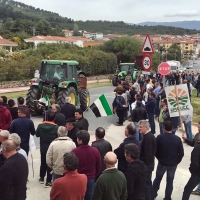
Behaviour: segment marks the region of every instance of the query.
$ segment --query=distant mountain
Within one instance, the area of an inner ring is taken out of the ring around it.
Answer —
[[[144,25],[151,26],[159,26],[157,25],[165,26],[169,26],[182,28],[187,29],[193,29],[200,30],[200,21],[177,21],[173,22],[145,22],[139,23],[136,25],[146,26]]]

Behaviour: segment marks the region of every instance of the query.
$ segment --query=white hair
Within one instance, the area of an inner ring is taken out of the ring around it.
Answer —
[[[68,132],[66,128],[67,127],[61,126],[59,126],[58,130],[58,134],[60,137],[64,137],[67,136]]]
[[[144,120],[140,120],[138,123],[139,126],[142,126],[148,128],[146,129],[150,129],[150,125],[148,121]]]
[[[10,132],[6,130],[1,130],[0,132],[0,136],[2,136],[5,140],[9,138]]]
[[[70,103],[71,101],[71,97],[65,97],[65,103]]]
[[[58,113],[59,112],[61,111],[61,108],[59,104],[53,104],[52,107],[55,107]]]
[[[10,133],[9,139],[12,140],[13,140],[13,141],[16,146],[20,146],[21,142],[21,140],[20,136],[16,133],[12,133],[11,135]]]

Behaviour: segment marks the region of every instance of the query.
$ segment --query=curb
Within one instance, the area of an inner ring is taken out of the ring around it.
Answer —
[[[31,87],[29,86],[25,86],[27,87],[23,87],[11,88],[0,89],[0,94],[5,93],[11,93],[16,92],[29,91],[27,90]],[[104,79],[100,80],[91,80],[87,81],[88,84],[97,83],[97,81],[100,82],[107,82],[111,80],[108,79]]]

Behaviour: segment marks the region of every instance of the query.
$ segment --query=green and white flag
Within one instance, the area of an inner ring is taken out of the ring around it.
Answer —
[[[102,94],[99,98],[94,101],[94,102],[90,107],[90,108],[95,115],[97,117],[101,117],[113,115],[113,113],[107,100],[104,94]]]

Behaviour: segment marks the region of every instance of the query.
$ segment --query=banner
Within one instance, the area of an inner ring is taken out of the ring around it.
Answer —
[[[174,117],[179,116],[179,110],[180,108],[180,113],[181,117],[183,115],[193,114],[193,108],[190,102],[190,99],[187,84],[180,84],[180,85],[165,87],[166,96],[168,104],[168,108],[170,116],[170,117]]]
[[[32,135],[30,135],[29,144],[29,150],[31,153],[36,150],[36,147],[34,139]]]

